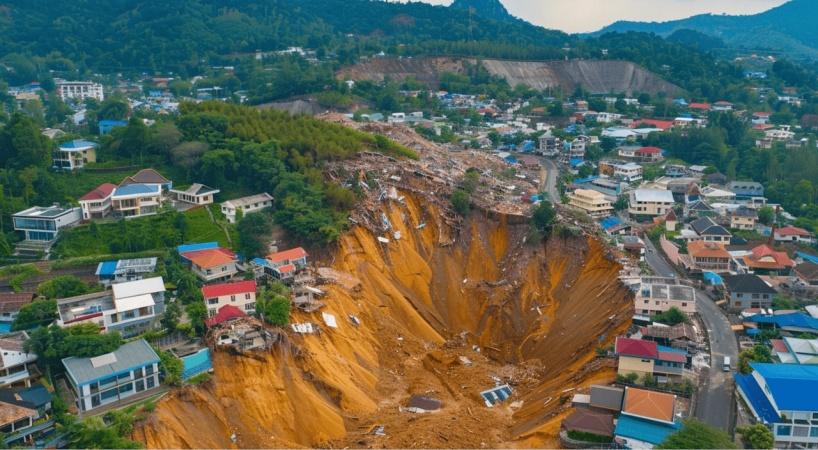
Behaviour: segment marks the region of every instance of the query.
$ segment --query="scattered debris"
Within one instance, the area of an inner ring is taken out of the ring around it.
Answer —
[[[360,326],[361,322],[359,318],[356,315],[350,314],[349,313],[348,317],[351,323],[356,327]]]
[[[442,405],[441,401],[436,399],[424,396],[413,395],[410,399],[408,405],[404,410],[408,412],[421,414],[435,412],[441,409]]]
[[[468,357],[464,356],[460,356],[459,359],[462,364],[466,366],[471,366],[472,364],[472,362]]]
[[[301,334],[313,334],[317,332],[317,328],[311,323],[294,323],[290,325],[294,332]]]
[[[322,317],[327,326],[331,328],[338,328],[338,327],[335,316],[331,314],[324,312],[323,314],[322,312]]]
[[[503,402],[509,398],[512,393],[512,389],[509,385],[505,384],[496,387],[479,393],[484,400],[487,407],[493,407],[497,403]]]

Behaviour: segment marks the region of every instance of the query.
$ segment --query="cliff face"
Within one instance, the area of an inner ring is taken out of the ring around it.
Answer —
[[[528,245],[523,242],[528,226],[512,216],[489,217],[476,211],[458,232],[435,219],[441,216],[436,207],[408,194],[405,203],[391,202],[382,207],[401,239],[382,244],[364,228],[356,228],[342,238],[331,268],[353,275],[361,283],[357,290],[331,285],[324,311],[335,315],[340,328],[326,329],[319,335],[295,336],[271,354],[239,357],[217,352],[214,361],[215,375],[209,383],[181,390],[160,402],[153,416],[134,433],[151,448],[313,446],[467,447],[508,445],[523,438],[527,445],[543,444],[553,433],[543,428],[562,403],[556,400],[564,389],[583,383],[593,374],[582,370],[597,348],[627,326],[632,306],[628,290],[617,282],[618,265],[605,258],[601,244],[585,238],[553,238],[545,245]],[[514,384],[516,405],[490,409],[483,405],[478,392],[493,386],[496,378]],[[444,401],[442,412],[417,417],[397,410],[413,394],[428,395]],[[320,315],[295,314],[292,321],[320,323]],[[376,425],[385,425],[387,437],[376,437],[369,432]],[[360,318],[361,326],[354,326],[347,318],[350,313]],[[439,246],[452,236],[456,236],[454,245]]]

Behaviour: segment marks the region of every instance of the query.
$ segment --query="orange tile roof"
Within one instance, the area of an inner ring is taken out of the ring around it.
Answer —
[[[290,262],[294,260],[303,258],[308,256],[307,252],[301,247],[291,249],[271,254],[266,257],[266,259],[274,263]]]
[[[626,389],[624,402],[622,412],[634,416],[671,423],[674,422],[675,395],[665,393],[627,387]]]
[[[786,252],[782,252],[776,251],[767,245],[761,245],[752,249],[752,254],[748,255],[743,258],[748,267],[762,269],[784,269],[790,267],[794,267],[795,263],[791,259]]]
[[[722,258],[729,259],[730,255],[723,245],[718,243],[702,241],[695,241],[688,244],[687,247],[688,252],[691,256],[696,257]]]
[[[228,250],[220,248],[215,248],[182,253],[181,256],[189,260],[194,264],[202,268],[210,268],[235,261],[235,255]]]

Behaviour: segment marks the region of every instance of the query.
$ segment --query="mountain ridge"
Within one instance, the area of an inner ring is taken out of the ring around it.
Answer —
[[[504,5],[498,0],[455,0],[450,6],[452,9],[473,10],[478,15],[488,19],[504,22],[515,21],[520,21],[523,19],[519,19],[510,14]]]

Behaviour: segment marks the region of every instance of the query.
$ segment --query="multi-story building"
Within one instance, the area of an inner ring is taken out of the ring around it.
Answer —
[[[101,284],[108,285],[138,280],[142,280],[145,275],[155,272],[158,260],[155,256],[148,258],[143,258],[108,261],[104,261],[99,263],[95,272]]]
[[[557,156],[560,152],[562,145],[560,138],[547,133],[539,138],[539,148],[538,152],[545,156]]]
[[[70,357],[62,360],[70,386],[76,399],[76,405],[81,415],[85,413],[104,406],[118,403],[132,396],[157,389],[160,385],[159,378],[159,368],[160,358],[144,338],[124,344],[113,352],[90,358]]]
[[[738,230],[754,230],[758,219],[758,215],[756,210],[742,206],[734,210],[730,214],[730,228]]]
[[[195,183],[185,189],[171,189],[170,193],[174,201],[196,206],[213,204],[215,195],[221,191],[199,183]]]
[[[612,203],[601,193],[593,190],[577,189],[568,195],[570,205],[584,211],[594,218],[601,218],[606,217],[612,214],[614,210]]]
[[[84,140],[74,140],[60,145],[54,152],[53,157],[53,169],[74,170],[83,168],[86,164],[96,162],[96,150],[98,145],[96,143]]]
[[[111,183],[104,183],[86,194],[79,199],[79,203],[82,210],[82,220],[102,219],[112,214],[112,196],[117,186]]]
[[[665,278],[643,277],[634,299],[634,305],[635,311],[639,314],[650,316],[665,312],[672,308],[676,308],[689,315],[696,313],[696,305],[695,290],[691,287],[680,284],[678,280],[674,278]]]
[[[722,243],[726,245],[730,243],[732,236],[728,230],[714,222],[710,217],[702,217],[690,223],[690,229],[684,230],[683,235],[688,241],[701,241]]]
[[[771,308],[776,291],[759,277],[752,274],[741,274],[739,275],[726,275],[722,277],[726,291],[725,294],[728,300],[730,308],[736,309],[759,308]]]
[[[209,248],[181,253],[180,256],[186,261],[190,263],[192,270],[201,281],[208,282],[231,279],[238,271],[236,265],[237,259],[235,254],[228,249],[218,248]]]
[[[222,307],[229,305],[238,308],[246,314],[251,314],[255,312],[256,298],[256,290],[257,286],[255,281],[243,281],[237,282],[209,285],[205,286],[201,289],[209,317],[214,317]]]
[[[85,323],[94,323],[101,327],[103,331],[117,331],[126,337],[133,336],[152,328],[158,323],[158,319],[164,311],[165,295],[164,281],[160,276],[146,279],[121,283],[112,285],[111,290],[72,297],[58,300],[58,326],[65,327]]]
[[[28,334],[23,331],[17,332],[0,336],[0,387],[15,386],[25,385],[30,386],[32,378],[36,377],[38,373],[35,364],[37,357],[35,354],[26,352],[24,348],[25,343],[29,338]]]
[[[266,273],[278,279],[287,280],[294,278],[296,273],[306,267],[308,262],[308,254],[303,248],[299,247],[271,254],[266,257],[267,264],[264,269]]]
[[[683,264],[690,270],[707,271],[719,273],[729,272],[731,264],[731,256],[722,243],[700,241],[689,242],[687,247],[689,259],[682,259]]]
[[[736,373],[735,378],[737,391],[757,421],[764,424],[772,430],[775,441],[774,448],[818,448],[818,365],[758,363],[749,363],[753,371],[747,375]]]
[[[674,203],[672,192],[667,190],[651,189],[636,189],[630,193],[629,214],[636,216],[660,216],[664,215],[673,207]]]
[[[92,98],[102,102],[104,99],[103,85],[97,83],[85,81],[75,81],[57,80],[55,84],[57,94],[62,101],[66,102],[70,100],[84,101],[85,99]]]
[[[670,381],[677,381],[685,377],[690,377],[694,374],[685,368],[687,361],[687,355],[685,351],[659,345],[653,341],[619,337],[615,341],[614,351],[618,359],[618,368],[617,373],[624,376],[632,373],[642,378],[646,375],[654,376],[661,384]]]
[[[631,162],[612,160],[607,160],[598,162],[599,172],[601,175],[605,175],[623,180],[630,183],[642,180],[643,167],[638,164]]]
[[[57,238],[59,230],[77,224],[82,218],[81,208],[65,208],[58,206],[52,206],[50,207],[33,207],[17,213],[12,216],[15,230],[23,233],[24,240],[31,241],[49,242],[53,241]]]
[[[244,215],[251,214],[272,206],[273,197],[267,193],[264,193],[227,201],[221,204],[221,211],[230,223],[236,223],[239,210]]]
[[[161,188],[155,185],[141,184],[128,184],[118,186],[113,192],[111,198],[111,210],[114,217],[121,218],[134,218],[157,214],[161,207],[163,199]]]

